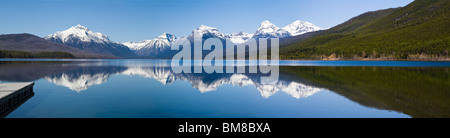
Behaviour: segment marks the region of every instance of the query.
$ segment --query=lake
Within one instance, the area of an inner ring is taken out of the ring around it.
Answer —
[[[450,117],[450,62],[387,61],[280,61],[279,78],[275,84],[262,84],[259,78],[264,74],[232,73],[214,74],[202,73],[174,73],[170,66],[170,60],[130,59],[95,60],[23,59],[0,59],[0,82],[35,82],[34,89],[35,95],[6,116],[6,118],[336,118],[371,118]]]

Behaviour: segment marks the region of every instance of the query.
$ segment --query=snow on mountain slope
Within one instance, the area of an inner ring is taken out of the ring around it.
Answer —
[[[246,33],[241,31],[242,32],[237,33],[233,33],[230,35],[229,36],[230,40],[234,43],[237,44],[241,44],[245,42],[254,36],[253,35],[253,34]]]
[[[130,50],[132,50],[134,52],[144,47],[148,44],[151,43],[152,40],[142,40],[144,41],[137,42],[131,41],[123,43],[122,44],[130,48]]]
[[[136,56],[129,48],[124,45],[109,40],[108,36],[98,32],[91,31],[86,27],[78,24],[78,25],[71,27],[68,29],[63,31],[59,31],[53,34],[46,36],[45,39],[54,42],[63,44],[72,47],[95,53],[108,55],[112,55],[122,57],[132,57]]]
[[[138,42],[131,41],[129,42],[121,43],[124,45],[130,48],[131,50],[136,51],[137,51],[143,48],[149,48],[153,47],[157,48],[170,47],[171,43],[176,39],[175,35],[173,35],[169,33],[163,33],[162,35],[155,38],[156,39],[149,40],[145,40]]]
[[[313,24],[309,22],[305,21],[304,21],[297,20],[292,23],[282,28],[283,29],[287,31],[292,35],[290,36],[297,36],[305,33],[312,32],[320,30],[322,30],[322,28],[318,27]]]
[[[253,38],[282,38],[291,36],[289,32],[276,26],[272,23],[266,20],[267,21],[263,21],[260,26],[255,33],[254,32]]]
[[[176,40],[176,37],[173,35],[169,33],[165,33],[160,36],[159,36],[153,40],[150,44],[150,46],[154,47],[159,49],[170,48],[170,47],[172,43],[172,42]]]
[[[262,22],[260,26],[253,35],[245,32],[233,33],[229,35],[221,33],[218,29],[210,26],[202,25],[195,29],[186,38],[192,42],[195,37],[202,37],[203,40],[210,38],[218,38],[224,41],[225,39],[229,38],[233,43],[237,44],[241,44],[252,38],[283,38],[287,37],[300,35],[305,33],[314,31],[321,30],[321,28],[316,26],[311,23],[304,21],[297,20],[290,24],[282,28],[278,27],[272,23],[266,20]],[[172,35],[166,33],[153,40],[146,40],[139,42],[127,42],[122,44],[127,46],[135,52],[139,56],[144,56],[155,55],[160,54],[169,55],[161,52],[168,52],[164,50],[167,50],[174,43],[176,38]]]
[[[170,52],[170,47],[175,40],[177,39],[176,36],[169,33],[163,33],[163,34],[159,36],[152,40],[146,40],[139,42],[127,42],[123,43],[123,45],[128,46],[136,55],[141,56],[153,56],[162,54],[166,54],[163,52]]]
[[[218,38],[224,40],[228,37],[227,36],[220,32],[219,32],[217,28],[211,27],[205,25],[201,25],[201,26],[192,31],[192,32],[188,37],[189,40],[193,40],[194,37],[199,37],[203,36],[204,39],[214,37],[214,38]]]
[[[78,38],[80,40],[84,42],[89,42],[93,41],[98,43],[102,43],[111,42],[107,36],[101,33],[95,32],[90,31],[88,28],[79,24],[77,25],[72,27],[68,29],[63,31],[59,31],[55,33],[45,37],[45,39],[49,39],[51,38],[61,40],[61,43],[65,43],[69,41],[74,38]]]

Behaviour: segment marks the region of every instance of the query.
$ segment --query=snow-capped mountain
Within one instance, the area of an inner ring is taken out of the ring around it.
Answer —
[[[201,26],[192,31],[192,33],[187,37],[189,40],[193,40],[194,37],[202,37],[203,39],[212,38],[210,37],[218,38],[222,40],[225,40],[227,37],[227,35],[222,34],[224,33],[219,32],[217,28],[211,27],[205,25],[201,25]]]
[[[89,42],[93,41],[99,43],[106,43],[111,42],[108,37],[108,36],[105,35],[97,32],[93,32],[91,31],[86,27],[79,24],[77,25],[72,27],[66,30],[57,32],[46,37],[44,38],[47,39],[55,39],[55,41],[60,41],[60,43],[69,43],[73,41],[74,39],[78,39],[83,42]]]
[[[123,43],[124,45],[129,47],[132,51],[134,51],[136,55],[141,56],[155,56],[160,54],[164,54],[164,52],[170,52],[170,47],[175,40],[176,40],[176,36],[169,33],[163,33],[162,35],[152,40],[146,40],[139,42],[129,42]]]
[[[297,20],[290,24],[282,28],[278,27],[272,23],[266,20],[262,22],[260,26],[254,34],[251,34],[243,32],[233,33],[229,35],[221,33],[218,29],[210,26],[202,25],[195,29],[186,38],[193,43],[194,37],[201,37],[203,41],[208,38],[220,38],[224,43],[227,38],[232,42],[236,44],[241,44],[247,41],[252,38],[258,39],[261,38],[283,38],[300,35],[306,33],[315,31],[322,30],[321,28],[316,26],[311,23],[304,21]],[[145,40],[138,42],[133,42],[133,41],[122,43],[124,45],[128,47],[138,56],[142,56],[160,58],[166,58],[175,53],[169,49],[173,44],[177,42],[177,38],[173,35],[168,33],[164,33],[164,34],[152,40]]]
[[[87,51],[101,54],[118,56],[123,57],[132,57],[136,55],[127,47],[119,43],[114,42],[109,39],[108,36],[98,32],[94,32],[90,30],[86,27],[78,24],[79,25],[73,26],[66,30],[57,32],[53,34],[46,36],[45,39],[51,41],[69,46]]]
[[[172,54],[176,54],[176,52],[170,50],[170,48],[173,44],[177,43],[179,39],[173,35],[169,33],[164,33],[164,34],[152,40],[145,40],[138,42],[133,42],[133,41],[122,43],[124,45],[130,48],[136,55],[141,56],[161,58],[168,57]],[[200,37],[204,40],[208,38],[220,38],[224,43],[227,38],[230,38],[233,43],[238,44],[243,43],[252,37],[254,35],[242,32],[236,33],[232,33],[231,35],[223,34],[216,28],[204,25],[202,25],[197,28],[193,30],[191,34],[186,37],[180,37],[185,38],[193,42],[195,36]],[[180,45],[182,45],[183,42],[180,42]]]
[[[318,27],[313,24],[309,22],[305,21],[304,21],[297,20],[292,23],[282,28],[282,29],[287,31],[289,32],[291,36],[297,36],[305,33],[312,32],[320,30],[322,30],[322,28]]]
[[[121,43],[124,45],[128,47],[128,48],[134,52],[135,52],[140,49],[144,47],[150,43],[151,43],[152,40],[142,40],[144,41],[136,42],[132,41]]]
[[[121,44],[125,45],[131,49],[136,55],[141,56],[151,57],[158,58],[163,58],[172,57],[170,56],[176,54],[176,51],[174,51],[170,50],[170,47],[179,40],[176,36],[169,33],[164,33],[164,34],[152,40],[146,40],[139,42],[134,42],[132,41],[123,43]],[[205,25],[201,25],[201,26],[193,30],[191,34],[190,35],[186,37],[181,37],[187,39],[193,42],[195,36],[201,37],[205,39],[213,37],[214,38],[218,38],[224,41],[225,41],[225,39],[231,37],[229,36],[224,34],[220,32],[219,32],[217,28],[211,27]],[[182,43],[181,41],[180,44]]]
[[[237,33],[233,33],[230,35],[229,36],[230,40],[234,43],[236,44],[240,44],[245,42],[249,39],[253,37],[253,34],[246,33],[241,31],[242,32]]]
[[[266,20],[267,21],[263,21],[260,26],[255,33],[254,32],[253,38],[282,38],[291,36],[289,32],[283,29],[281,29],[272,23]]]

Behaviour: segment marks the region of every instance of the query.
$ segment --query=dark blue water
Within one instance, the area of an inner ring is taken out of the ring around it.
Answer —
[[[436,117],[449,115],[448,109],[449,103],[442,100],[450,100],[448,90],[450,83],[447,77],[450,62],[373,61],[280,61],[280,76],[277,83],[269,85],[259,83],[260,74],[209,74],[205,73],[195,74],[183,73],[179,74],[172,72],[169,60],[145,60],[141,59],[125,60],[56,60],[36,59],[32,60],[8,59],[1,59],[0,64],[0,82],[22,82],[35,81],[34,89],[35,95],[9,114],[7,118],[52,118],[56,117],[123,118],[218,118],[226,117],[273,118],[370,117]],[[430,111],[421,109],[423,99],[429,100],[437,108]],[[424,96],[412,103],[408,97]],[[419,86],[418,90],[408,90],[408,85]],[[426,97],[428,88],[434,88],[430,97]],[[393,82],[382,81],[392,76]],[[393,93],[402,94],[407,97],[399,97]],[[373,85],[363,83],[374,81]],[[421,79],[417,81],[405,81],[405,80]],[[437,115],[434,110],[441,110]],[[369,76],[360,78],[361,74]],[[411,106],[403,106],[404,102]]]
[[[333,61],[311,60],[280,60],[279,63],[280,66],[372,66],[403,67],[450,67],[450,62],[432,61]],[[0,59],[0,61],[35,61],[39,62],[46,61],[63,61],[92,62],[103,62],[107,64],[124,65],[134,64],[138,64],[143,65],[141,64],[155,65],[155,64],[159,65],[170,66],[171,62],[170,60],[158,59],[135,59],[131,60],[113,59]],[[249,60],[251,61],[246,60],[244,63],[252,65],[257,65],[258,61]],[[224,60],[224,66],[228,61],[229,60]]]

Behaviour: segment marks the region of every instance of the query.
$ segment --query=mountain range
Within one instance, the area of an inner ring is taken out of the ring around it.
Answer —
[[[42,38],[31,37],[27,34],[0,35],[6,38],[14,36],[15,37],[34,39],[40,39],[39,45],[46,45],[46,47],[30,47],[29,42],[36,42],[34,41],[29,41],[25,44],[18,44],[23,41],[17,41],[13,44],[5,41],[0,41],[0,50],[3,50],[12,57],[18,54],[7,50],[17,51],[26,51],[30,52],[45,51],[52,51],[67,52],[63,54],[76,55],[75,58],[160,58],[169,58],[177,52],[170,49],[171,45],[175,43],[180,39],[174,35],[169,33],[165,33],[153,39],[144,40],[137,42],[132,41],[120,43],[110,40],[108,36],[101,33],[92,31],[86,27],[79,24],[66,29],[68,30],[59,31]],[[212,38],[210,37],[218,38],[225,42],[226,39],[230,39],[234,44],[241,44],[252,38],[258,39],[261,38],[286,38],[299,35],[310,32],[321,30],[322,29],[308,22],[298,20],[282,28],[280,28],[266,20],[262,22],[260,26],[253,34],[242,32],[227,34],[222,33],[216,28],[204,25],[202,25],[192,31],[192,33],[182,38],[186,38],[192,42],[195,35],[201,35],[202,39]]]
[[[364,60],[368,59],[389,60],[449,60],[450,42],[450,30],[448,26],[450,22],[449,12],[450,6],[450,0],[417,0],[403,7],[366,12],[332,28],[322,29],[309,22],[297,20],[281,28],[266,20],[262,22],[257,30],[253,33],[242,32],[227,34],[222,33],[216,28],[204,25],[199,26],[186,36],[178,37],[169,33],[164,33],[156,38],[135,42],[131,41],[122,43],[111,41],[108,36],[98,32],[94,32],[81,25],[77,25],[65,30],[48,35],[44,39],[53,43],[44,44],[53,46],[29,48],[31,41],[17,41],[11,44],[11,39],[7,41],[0,41],[0,57],[14,57],[14,55],[23,55],[22,51],[32,52],[37,51],[66,52],[62,55],[73,54],[75,58],[97,57],[144,58],[170,58],[176,51],[169,50],[172,45],[182,38],[186,38],[192,42],[195,35],[202,35],[202,39],[214,37],[222,40],[229,39],[236,44],[241,44],[252,38],[256,39],[263,38],[280,38],[280,59],[303,59],[326,60]],[[54,47],[56,42],[79,50],[62,50]],[[0,36],[7,38],[12,37],[36,39],[32,37],[25,37],[29,34],[16,34],[12,36],[4,34]],[[95,54],[97,56],[86,56],[83,52],[89,55]]]
[[[261,38],[283,38],[300,35],[306,33],[321,30],[322,28],[318,27],[311,23],[304,21],[297,20],[283,28],[278,27],[266,20],[262,22],[259,28],[253,34],[242,32],[235,33],[229,34],[223,34],[216,28],[204,25],[202,25],[192,31],[193,32],[186,37],[189,40],[193,41],[194,35],[200,35],[204,39],[213,37],[214,38],[218,38],[222,40],[229,39],[235,44],[239,44],[243,43],[252,38],[258,39]],[[170,50],[170,46],[178,40],[176,36],[169,33],[165,33],[160,36],[154,39],[144,40],[137,42],[131,41],[123,43],[122,44],[129,47],[137,56],[158,57],[167,57],[168,53],[174,53]]]

